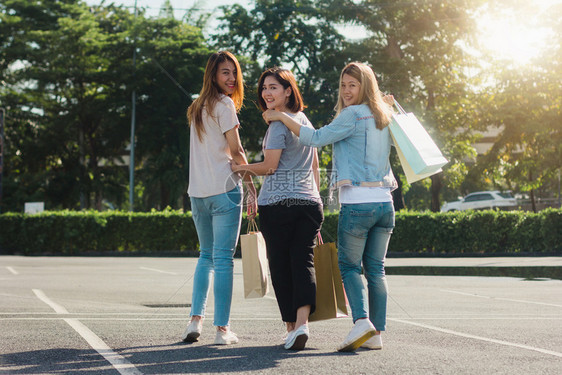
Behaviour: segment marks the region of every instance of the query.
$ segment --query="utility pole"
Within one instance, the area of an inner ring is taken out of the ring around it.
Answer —
[[[561,204],[562,202],[560,202],[560,168],[558,168],[558,208],[562,208],[562,204]]]
[[[132,104],[131,127],[130,152],[129,171],[129,202],[130,206],[129,209],[132,213],[134,210],[134,173],[135,163],[134,159],[135,147],[135,136],[136,114],[136,91],[133,87],[132,96]],[[135,78],[136,62],[136,32],[134,29],[135,34],[133,46],[133,86],[135,85],[134,78]],[[135,21],[137,16],[137,0],[135,0],[134,11],[134,16]],[[133,28],[136,27],[136,22],[135,22]]]
[[[2,187],[3,179],[3,170],[4,148],[4,124],[5,112],[4,108],[0,108],[0,213],[2,213],[2,195],[3,191]]]

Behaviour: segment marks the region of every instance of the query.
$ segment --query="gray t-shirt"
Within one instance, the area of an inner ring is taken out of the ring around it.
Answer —
[[[319,203],[321,201],[312,170],[314,155],[316,149],[299,143],[298,137],[293,134],[282,122],[276,121],[270,124],[263,140],[263,149],[282,149],[278,167],[274,174],[265,177],[258,199],[258,205],[271,205],[284,200],[290,200],[303,199]],[[295,114],[289,114],[294,120],[307,127],[314,128],[302,111]]]

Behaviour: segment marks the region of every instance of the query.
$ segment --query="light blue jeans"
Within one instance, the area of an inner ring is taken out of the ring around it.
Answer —
[[[384,331],[386,326],[386,314],[388,289],[385,275],[384,264],[389,242],[395,223],[395,214],[392,202],[342,204],[338,226],[338,260],[344,286],[351,309],[354,323],[357,319],[368,317],[378,331]],[[367,289],[361,277],[362,266],[367,282]]]
[[[233,284],[233,258],[237,243],[240,229],[242,213],[242,195],[240,186],[232,190],[226,193],[204,198],[197,198],[191,197],[192,213],[200,245],[200,253],[195,272],[190,316],[196,315],[201,316],[205,315],[206,306],[211,279],[214,273],[214,297],[215,301],[214,326],[228,326],[229,322]]]

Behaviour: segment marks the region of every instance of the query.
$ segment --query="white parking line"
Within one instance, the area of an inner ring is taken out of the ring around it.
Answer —
[[[519,344],[506,341],[489,338],[473,335],[451,330],[438,327],[410,321],[392,318],[387,318],[389,320],[401,323],[408,324],[453,335],[474,339],[492,343],[515,347],[534,351],[542,353],[559,357],[562,357],[562,353],[539,348],[534,347],[526,345]]]
[[[16,271],[13,267],[7,266],[6,265],[6,269],[12,273],[12,274],[17,275],[20,273]]]
[[[37,289],[32,289],[35,295],[42,301],[51,307],[58,314],[68,314],[68,311],[62,306],[57,304],[49,299],[41,290]]]
[[[482,298],[499,300],[506,301],[523,303],[534,304],[548,306],[558,307],[562,307],[562,305],[554,304],[539,302],[523,300],[512,299],[499,297],[495,297],[487,296],[471,293],[462,292],[458,291],[442,289],[441,291],[445,292],[452,293],[469,296],[474,297]]]
[[[108,346],[93,332],[87,327],[79,321],[75,319],[64,319],[67,323],[87,341],[89,345],[105,358],[109,362],[113,365],[114,368],[124,375],[135,375],[142,374],[135,366],[123,357],[115,352]]]
[[[115,352],[107,345],[93,332],[86,326],[76,319],[65,318],[64,321],[68,324],[87,341],[89,345],[107,360],[120,373],[124,375],[137,375],[142,374],[135,366],[123,357]],[[33,291],[38,298],[55,310],[56,314],[69,314],[67,310],[63,307],[50,300],[44,293],[44,292],[38,289],[33,289]]]
[[[139,267],[140,269],[152,271],[166,274],[177,275],[177,273],[166,271],[161,270],[152,268],[144,267]]]

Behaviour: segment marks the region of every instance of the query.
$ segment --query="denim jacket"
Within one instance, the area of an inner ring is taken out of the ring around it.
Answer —
[[[333,143],[333,159],[334,171],[332,175],[332,187],[337,188],[344,185],[371,187],[388,187],[392,190],[396,189],[398,185],[391,169],[389,158],[391,143],[391,138],[388,126],[381,130],[377,129],[374,117],[366,104],[348,106],[328,125],[316,130],[301,126],[299,139],[303,144],[315,147],[320,147]]]

